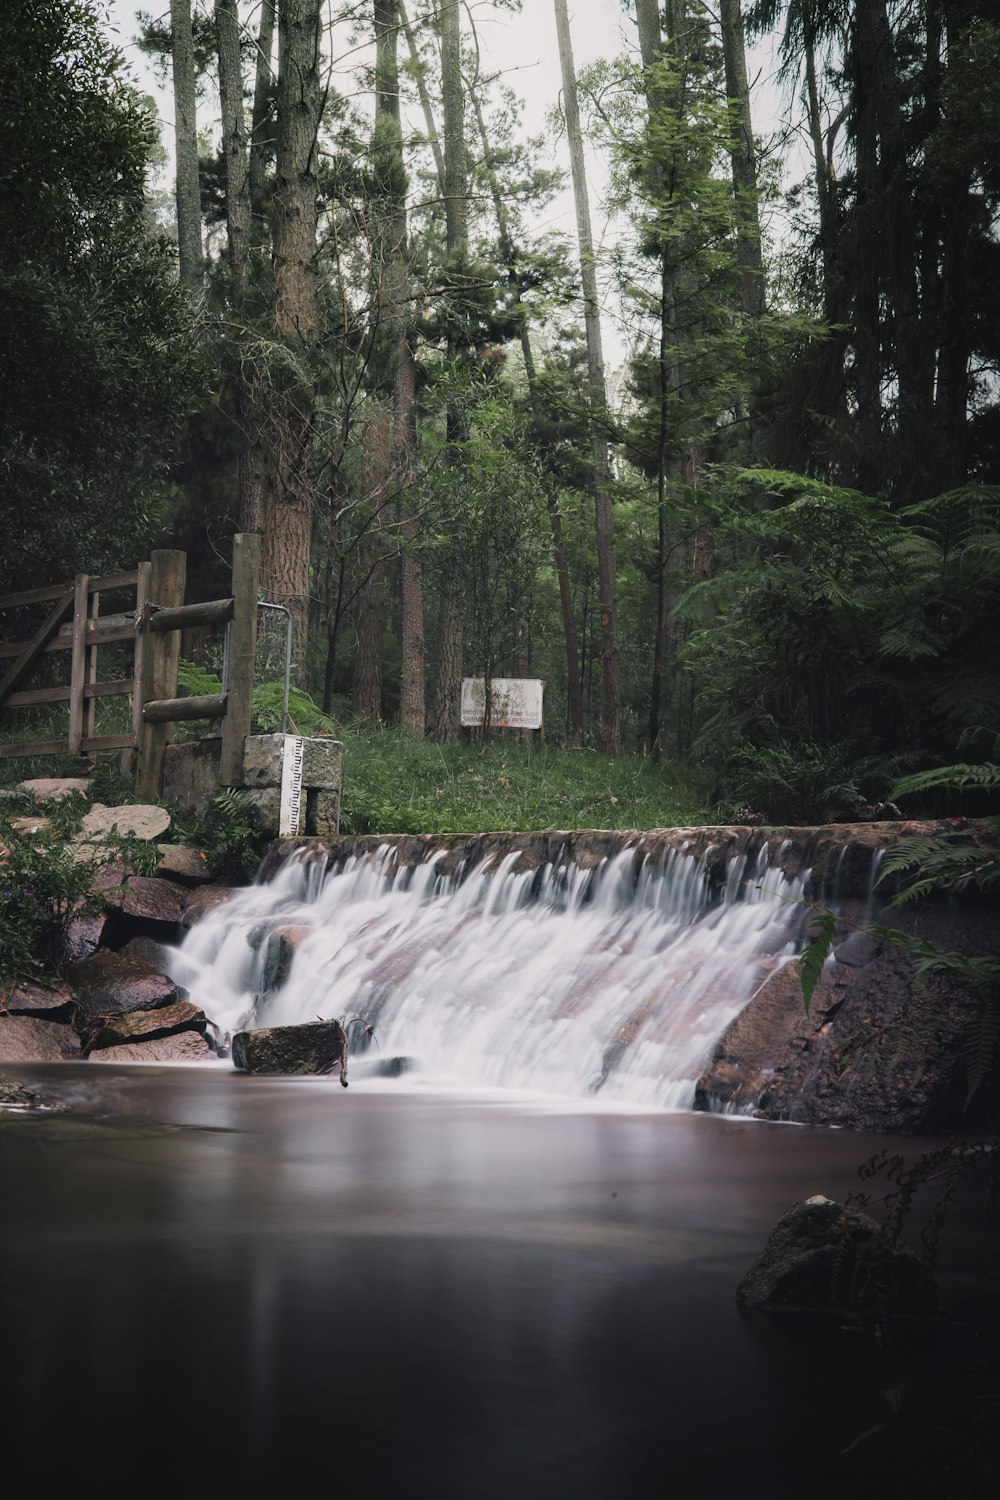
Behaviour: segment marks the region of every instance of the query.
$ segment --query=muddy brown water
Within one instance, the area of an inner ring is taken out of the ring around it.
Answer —
[[[784,1208],[815,1191],[845,1197],[861,1161],[884,1143],[913,1153],[921,1143],[693,1115],[632,1112],[487,1093],[444,1093],[403,1081],[359,1083],[346,1093],[328,1080],[259,1081],[215,1067],[68,1065],[11,1067],[11,1073],[61,1099],[66,1113],[0,1120],[0,1328],[3,1340],[3,1466],[7,1480],[45,1497],[91,1484],[104,1494],[344,1495],[352,1499],[656,1497],[983,1493],[964,1436],[934,1441],[935,1469],[920,1458],[930,1390],[960,1361],[990,1354],[1000,1296],[996,1233],[971,1204],[958,1210],[942,1241],[941,1275],[947,1319],[918,1353],[880,1351],[858,1333],[790,1327],[739,1312],[732,1291]],[[904,1389],[901,1414],[883,1394]]]

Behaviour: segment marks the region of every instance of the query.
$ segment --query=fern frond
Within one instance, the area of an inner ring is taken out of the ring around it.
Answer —
[[[965,1042],[966,1085],[967,1089],[965,1103],[967,1107],[1000,1062],[1000,1005],[987,1001],[982,1007],[974,1023],[970,1026]]]
[[[960,791],[973,787],[988,789],[1000,789],[1000,765],[989,763],[976,764],[961,764],[937,768],[913,774],[899,781],[889,795],[895,800],[910,793],[924,791],[934,788],[943,788]]]

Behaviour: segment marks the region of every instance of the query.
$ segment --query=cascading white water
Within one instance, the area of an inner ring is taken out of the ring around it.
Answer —
[[[591,1094],[665,1108],[690,1109],[698,1075],[715,1041],[775,966],[796,951],[804,919],[803,882],[768,866],[766,848],[748,872],[745,856],[731,860],[724,889],[713,896],[703,861],[673,853],[636,871],[634,851],[629,848],[592,871],[558,864],[515,875],[516,854],[447,876],[438,871],[439,854],[414,868],[398,869],[394,849],[386,847],[327,875],[321,865],[292,855],[270,883],[247,888],[195,927],[174,957],[172,975],[217,1023],[229,1029],[359,1017],[373,1025],[383,1059],[402,1054],[423,1068],[467,1081],[580,1097]]]

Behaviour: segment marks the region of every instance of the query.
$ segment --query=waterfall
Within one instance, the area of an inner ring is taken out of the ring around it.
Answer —
[[[793,880],[769,863],[766,847],[749,865],[745,855],[730,859],[722,888],[711,881],[704,860],[671,851],[640,861],[630,847],[589,869],[556,862],[517,872],[518,853],[442,873],[440,852],[413,867],[401,867],[389,846],[326,870],[320,862],[292,854],[270,882],[249,887],[198,923],[174,956],[171,973],[218,1024],[230,1030],[336,1018],[371,1023],[382,1060],[403,1056],[422,1069],[468,1082],[576,1096],[593,1095],[662,1108],[691,1108],[698,1075],[719,1036],[770,973],[799,949],[806,910],[800,903],[809,872]]]

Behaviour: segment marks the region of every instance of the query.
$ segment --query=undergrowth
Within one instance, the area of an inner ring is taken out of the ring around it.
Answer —
[[[703,784],[696,772],[635,756],[608,760],[592,752],[495,743],[484,752],[474,743],[443,745],[413,739],[395,730],[353,728],[337,731],[344,744],[344,787],[341,811],[341,830],[348,834],[430,833],[597,828],[613,830],[698,825],[711,821]]]

